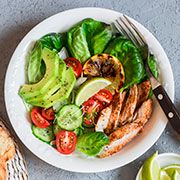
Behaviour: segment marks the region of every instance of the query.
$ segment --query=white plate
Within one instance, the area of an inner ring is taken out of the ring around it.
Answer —
[[[169,165],[174,164],[179,164],[180,166],[180,155],[175,153],[162,153],[164,154],[159,154],[156,158],[156,159],[158,162],[161,168],[162,168]],[[142,167],[141,167],[136,177],[136,180],[141,180],[141,175]]]
[[[64,156],[60,154],[53,148],[35,138],[31,131],[31,124],[28,120],[28,116],[24,105],[21,99],[18,95],[18,91],[21,85],[23,85],[25,81],[25,58],[29,49],[32,45],[32,43],[44,35],[51,32],[63,32],[69,29],[71,26],[85,18],[91,17],[104,22],[110,23],[120,16],[121,14],[118,12],[106,9],[96,8],[80,8],[78,9],[74,9],[59,13],[45,20],[32,29],[23,39],[16,49],[10,61],[5,80],[5,98],[6,106],[10,121],[21,141],[37,156],[48,163],[55,166],[66,170],[78,172],[97,172],[114,169],[122,166],[136,159],[144,153],[157,141],[164,129],[167,123],[167,120],[164,114],[161,110],[159,106],[155,103],[152,117],[141,135],[140,135],[118,153],[109,158],[99,159],[82,157],[76,153],[69,156]],[[153,35],[144,27],[134,20],[133,21],[138,27],[144,35],[152,51],[158,59],[161,71],[160,77],[171,99],[174,99],[174,82],[171,67],[168,59],[162,47]]]

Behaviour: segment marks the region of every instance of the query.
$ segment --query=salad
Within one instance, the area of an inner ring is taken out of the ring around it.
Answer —
[[[27,67],[27,82],[19,88],[19,94],[28,110],[32,123],[32,133],[40,140],[54,147],[62,154],[70,154],[76,150],[88,156],[93,156],[103,158],[111,155],[119,151],[129,142],[142,131],[143,127],[147,123],[151,116],[153,108],[151,85],[145,70],[141,52],[131,41],[120,34],[116,34],[112,31],[111,26],[102,22],[89,18],[83,20],[69,29],[67,32],[59,33],[50,33],[37,40],[33,48],[29,53]],[[148,61],[149,66],[156,79],[158,76],[158,72],[155,58],[152,54]]]

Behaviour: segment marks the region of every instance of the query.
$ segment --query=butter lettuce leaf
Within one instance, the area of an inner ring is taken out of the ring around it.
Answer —
[[[105,145],[109,143],[109,137],[105,134],[102,132],[90,132],[79,136],[78,139],[76,147],[77,149],[78,150],[83,153],[89,156],[96,156],[101,150]]]
[[[125,74],[125,82],[123,86],[122,90],[126,89],[133,85],[141,82],[144,78],[146,73],[145,70],[143,60],[140,53],[139,49],[135,47],[135,46],[131,41],[126,38],[122,36],[120,36],[118,37],[112,41],[106,49],[105,52],[106,53],[110,54],[118,58],[122,64],[124,68]]]
[[[29,83],[33,83],[37,82],[43,77],[44,73],[44,64],[42,62],[42,55],[41,57],[42,49],[42,45],[38,40],[35,44],[34,48],[33,49],[30,53],[28,57],[28,70],[27,68],[28,81]]]
[[[46,35],[42,37],[41,37],[39,41],[41,42],[43,48],[45,47],[51,50],[53,50],[53,49],[57,51],[58,52],[60,51],[63,46],[64,40],[64,38],[62,34],[52,33]]]
[[[158,78],[159,75],[157,62],[154,55],[150,55],[149,59],[148,60],[148,65],[151,71],[155,78]]]
[[[71,28],[67,33],[68,50],[69,50],[71,55],[77,59],[80,60],[81,63],[85,63],[85,61],[95,54],[102,53],[110,40],[112,36],[112,32],[109,25],[105,24],[105,23],[94,20],[90,18],[86,19],[85,19]]]
[[[61,34],[51,33],[42,37],[37,41],[36,42],[32,50],[33,51],[30,51],[28,58],[28,67],[27,72],[28,78],[28,82],[32,84],[35,83],[36,83],[40,80],[41,80],[44,75],[46,68],[44,63],[42,60],[42,55],[41,57],[42,49],[46,47],[47,48],[54,51],[59,52],[63,46],[64,42],[64,36]]]

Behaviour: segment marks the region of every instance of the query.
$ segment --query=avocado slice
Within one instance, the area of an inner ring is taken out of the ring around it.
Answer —
[[[32,105],[36,106],[45,107],[43,108],[48,108],[52,106],[57,102],[63,101],[68,98],[73,88],[76,81],[76,80],[73,70],[70,68],[68,68],[65,73],[64,72],[65,77],[64,81],[61,84],[61,86],[59,90],[51,96],[50,97],[46,99],[47,98],[41,98],[44,100],[37,102],[36,100],[31,102]]]
[[[43,100],[48,98],[53,94],[60,88],[63,81],[64,81],[65,75],[64,76],[66,69],[66,65],[63,61],[63,63],[60,63],[59,68],[59,72],[54,80],[49,86],[47,92],[46,92],[43,94],[41,94],[36,96],[30,97],[32,98],[27,98],[26,101],[27,102],[30,104],[38,102],[43,101]]]
[[[76,82],[76,78],[74,74],[74,70],[73,72],[72,68],[70,68],[66,71],[65,78],[64,83],[63,83],[61,88],[56,93],[46,100],[44,107],[47,108],[48,108],[54,105],[56,102],[61,101],[68,98]]]
[[[53,82],[54,82],[55,78],[56,78],[58,73],[59,73],[59,63],[60,59],[56,53],[52,51],[47,48],[44,48],[42,51],[42,59],[44,60],[46,68],[46,72],[44,76],[38,83],[34,84],[26,84],[22,86],[19,92],[19,94],[22,98],[26,100],[26,99],[31,98],[38,95],[43,95],[48,89],[49,85]]]

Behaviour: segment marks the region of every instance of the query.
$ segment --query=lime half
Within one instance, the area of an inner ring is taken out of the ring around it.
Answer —
[[[155,153],[149,158],[145,161],[143,166],[142,169],[142,180],[159,180],[160,178],[160,167],[158,163],[155,159],[155,158],[158,154],[157,152]]]
[[[176,169],[173,174],[171,179],[174,180],[180,180],[180,175]]]
[[[75,104],[79,106],[84,102],[94,95],[95,94],[100,90],[106,87],[111,84],[111,81],[108,80],[104,78],[93,78],[87,81],[82,85],[80,87],[77,93],[75,100]]]
[[[160,180],[171,180],[171,179],[166,172],[167,171],[163,171],[163,169],[160,173]]]
[[[167,175],[168,174],[171,178],[176,170],[179,174],[180,172],[180,165],[172,164],[173,165],[169,165],[163,168],[162,168],[165,172],[166,170]]]

